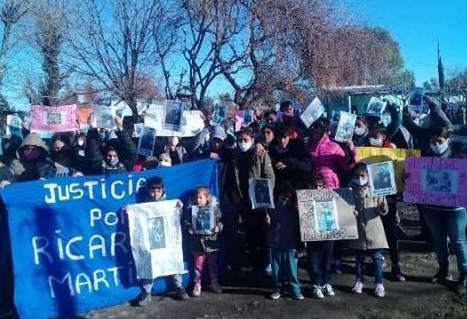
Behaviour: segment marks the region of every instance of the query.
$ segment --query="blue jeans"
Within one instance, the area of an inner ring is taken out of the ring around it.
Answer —
[[[371,256],[373,261],[374,269],[375,280],[375,284],[383,284],[383,249],[372,249],[368,250],[356,250],[356,281],[364,283],[364,277],[363,264],[367,255]]]
[[[283,292],[283,283],[286,282],[290,285],[290,293],[295,296],[301,293],[300,286],[298,279],[298,258],[296,249],[286,250],[272,248],[271,249],[272,273],[274,285],[274,291]]]
[[[317,241],[315,242],[307,242],[307,254],[309,265],[309,270],[311,282],[313,285],[320,286],[331,283],[331,262],[333,251],[334,241]]]
[[[446,266],[449,264],[448,259],[449,254],[447,240],[448,235],[457,258],[458,271],[467,272],[467,251],[466,236],[467,214],[465,208],[447,208],[431,206],[423,206],[423,210],[427,226],[432,236],[438,263],[441,266]]]

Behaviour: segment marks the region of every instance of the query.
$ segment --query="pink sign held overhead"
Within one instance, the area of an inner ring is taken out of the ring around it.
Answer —
[[[77,121],[76,109],[76,105],[53,106],[31,105],[31,132],[65,132],[77,130],[79,129]]]
[[[467,160],[463,159],[433,158],[422,157],[418,158],[414,157],[410,157],[405,160],[404,172],[405,170],[404,191],[403,196],[405,202],[440,206],[455,207],[467,206],[467,181],[466,177],[467,171]]]

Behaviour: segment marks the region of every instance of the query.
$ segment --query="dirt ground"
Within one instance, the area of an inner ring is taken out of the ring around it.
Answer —
[[[398,318],[410,319],[414,318],[467,318],[467,299],[458,297],[449,287],[431,283],[430,278],[437,270],[436,258],[428,243],[411,240],[402,240],[401,245],[402,270],[407,276],[407,282],[393,282],[386,278],[385,282],[386,294],[384,298],[373,297],[374,286],[371,277],[367,279],[365,292],[361,295],[352,294],[350,290],[354,282],[353,268],[354,264],[352,256],[348,255],[344,260],[344,274],[333,274],[333,285],[337,295],[320,300],[312,299],[308,274],[305,268],[305,260],[300,260],[300,277],[306,299],[300,301],[296,301],[286,297],[278,300],[270,300],[266,297],[270,292],[270,279],[260,285],[253,285],[249,275],[243,278],[224,278],[222,282],[224,287],[222,295],[203,291],[200,297],[182,301],[175,300],[174,295],[153,296],[151,304],[144,308],[133,307],[128,303],[105,309],[101,309],[66,319],[99,319],[103,318],[114,319],[126,318],[139,319],[159,318],[170,319],[182,319],[186,318],[197,319],[284,318],[326,318],[369,319]],[[415,235],[419,233],[418,214],[413,206],[401,204],[400,211],[403,227],[409,235]],[[451,255],[451,268],[453,276],[457,278],[455,258]],[[385,274],[389,275],[390,266],[385,269]]]

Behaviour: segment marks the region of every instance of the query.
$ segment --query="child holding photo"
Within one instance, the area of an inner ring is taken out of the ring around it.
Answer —
[[[309,265],[309,271],[311,282],[313,286],[312,294],[314,298],[321,299],[327,296],[334,296],[335,293],[331,284],[331,266],[334,242],[330,240],[319,241],[307,242],[307,254]],[[323,175],[317,174],[313,176],[311,184],[312,189],[325,189],[325,181]]]
[[[146,181],[146,192],[142,202],[156,202],[166,200],[166,196],[164,184],[163,180],[159,177],[152,177]],[[143,307],[149,304],[151,300],[151,294],[154,278],[144,278],[140,280],[140,285],[141,293],[135,298],[134,303],[138,306]],[[183,300],[188,299],[188,295],[185,290],[183,286],[182,278],[181,274],[175,274],[171,277],[173,281],[176,288],[177,299]],[[177,206],[182,207],[183,206],[182,202],[178,201]]]
[[[269,211],[266,216],[266,222],[269,226],[269,230],[267,234],[267,241],[271,249],[271,259],[273,280],[274,284],[273,291],[269,297],[274,300],[279,299],[284,292],[284,284],[287,283],[289,287],[291,297],[295,300],[302,300],[304,297],[301,292],[300,285],[298,278],[298,262],[299,248],[301,244],[300,240],[299,219],[294,188],[286,183],[278,185],[275,190],[276,196],[276,208]]]
[[[194,270],[193,289],[192,293],[194,297],[199,297],[201,293],[201,280],[205,264],[208,263],[212,291],[218,293],[222,293],[222,288],[218,282],[217,261],[217,252],[219,249],[219,235],[223,228],[223,224],[220,222],[221,216],[221,212],[215,204],[210,191],[207,187],[202,186],[195,188],[192,198],[192,203],[198,206],[214,206],[215,224],[212,229],[212,233],[208,235],[200,234],[196,234],[192,224],[192,219],[190,218],[184,222],[188,232],[191,236],[191,248],[194,258]],[[191,212],[185,216],[191,217]]]
[[[356,282],[351,291],[357,294],[362,294],[364,283],[363,265],[366,255],[370,255],[373,260],[375,279],[375,296],[380,297],[385,297],[385,290],[383,284],[383,250],[388,248],[387,242],[382,221],[380,216],[388,214],[388,205],[385,196],[374,197],[370,197],[369,181],[366,163],[360,162],[355,165],[353,172],[353,177],[350,184],[355,197],[358,232],[358,239],[350,241],[350,248],[355,249],[356,255]]]

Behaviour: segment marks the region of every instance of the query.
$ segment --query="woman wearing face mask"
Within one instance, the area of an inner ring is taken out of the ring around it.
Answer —
[[[353,141],[355,146],[362,146],[366,144],[366,140],[368,136],[368,127],[367,123],[365,119],[361,117],[357,117],[357,120],[356,120],[354,133],[352,139]]]
[[[402,273],[400,267],[400,258],[398,238],[397,211],[397,194],[389,196],[386,196],[389,210],[387,214],[381,216],[389,248],[389,252],[392,264],[391,273],[393,280],[400,282],[405,281],[405,277]],[[366,146],[370,147],[391,148],[395,148],[395,145],[390,142],[385,133],[384,127],[380,125],[375,125],[370,128]]]
[[[84,175],[75,168],[75,158],[69,135],[65,134],[58,133],[53,136],[51,140],[51,148],[50,157],[54,163],[56,169],[56,173],[55,177],[78,176]]]
[[[457,258],[457,267],[460,273],[455,289],[458,294],[463,295],[466,293],[467,278],[467,248],[465,231],[467,224],[467,215],[465,207],[448,207],[428,205],[420,205],[423,210],[428,229],[432,236],[439,268],[438,272],[431,278],[434,283],[448,284],[452,277],[449,273],[449,252],[447,242],[447,237],[449,237],[454,251]],[[427,156],[439,158],[451,158],[452,152],[449,143],[450,131],[446,127],[432,131],[430,142],[430,149],[426,152]]]
[[[14,181],[30,181],[55,177],[56,170],[54,164],[49,158],[44,141],[35,133],[30,133],[22,142],[16,153],[17,158],[13,160],[9,166],[13,174]]]
[[[128,171],[131,171],[137,158],[136,146],[132,140],[130,134],[123,127],[123,121],[119,118],[114,118],[116,127],[115,134],[115,138],[109,138],[104,147],[102,149],[103,142],[100,138],[99,132],[95,129],[91,128],[87,133],[86,146],[85,152],[87,161],[88,172],[91,174],[102,174],[106,175],[111,174]]]

